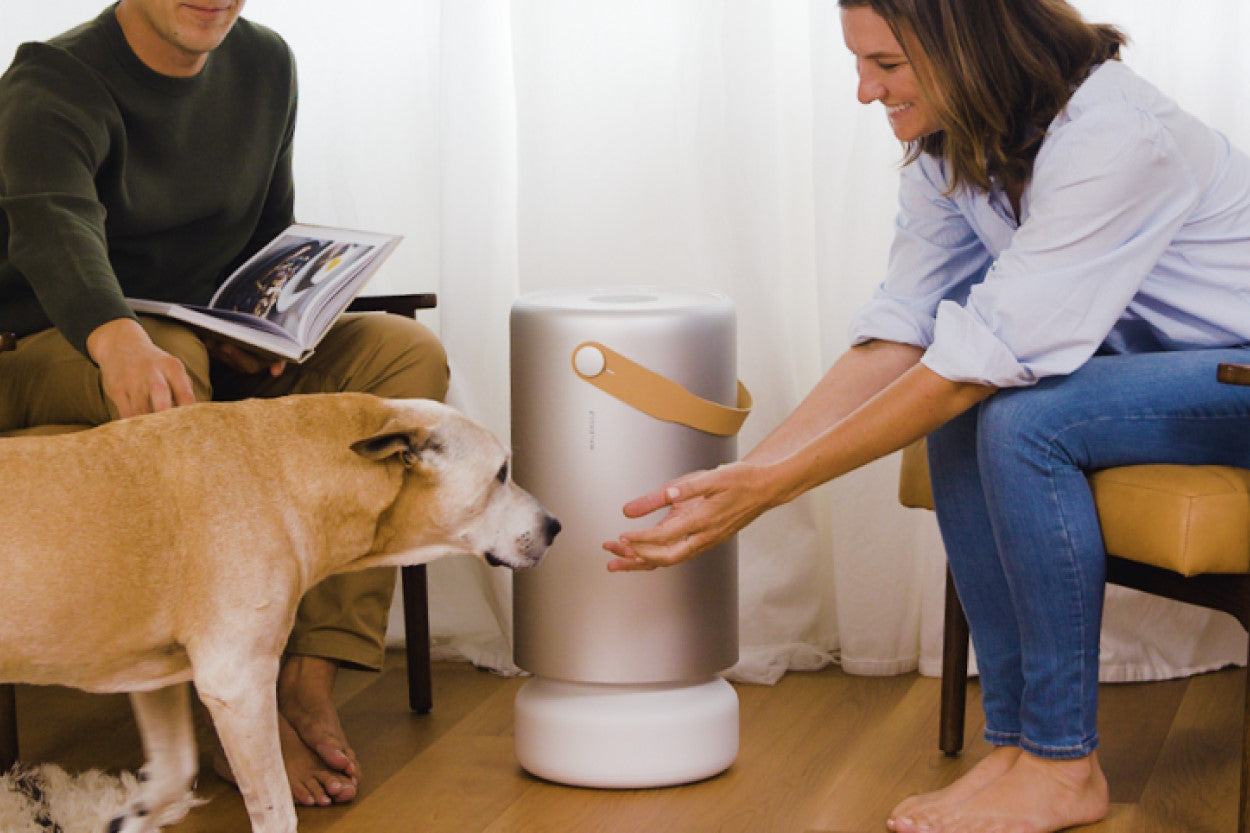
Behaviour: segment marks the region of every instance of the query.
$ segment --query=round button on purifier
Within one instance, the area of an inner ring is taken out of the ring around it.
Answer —
[[[738,661],[738,579],[736,542],[731,540],[681,564],[650,572],[609,573],[603,544],[627,529],[653,525],[655,518],[627,521],[620,510],[626,502],[690,471],[714,468],[737,458],[736,439],[653,417],[608,393],[590,380],[606,371],[606,349],[708,401],[730,405],[737,400],[736,323],[732,302],[719,294],[645,287],[530,292],[513,303],[510,320],[513,477],[561,520],[562,532],[538,566],[513,574],[514,661],[533,676],[516,695],[514,717],[517,761],[530,773],[556,782],[598,788],[645,788],[687,783],[715,776],[733,764],[739,745],[738,694],[720,675]]]
[[[574,366],[579,374],[587,378],[593,378],[603,372],[606,366],[606,358],[601,350],[591,345],[584,345],[578,349],[574,356]]]

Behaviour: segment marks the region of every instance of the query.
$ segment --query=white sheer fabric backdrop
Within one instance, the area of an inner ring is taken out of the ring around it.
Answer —
[[[740,373],[758,403],[739,440],[744,452],[786,416],[846,345],[845,322],[881,278],[892,231],[899,150],[880,109],[857,104],[852,60],[843,46],[835,0],[363,0],[346,13],[335,0],[250,0],[244,13],[284,33],[299,59],[302,104],[295,155],[300,219],[401,231],[407,239],[369,291],[438,291],[440,309],[429,317],[449,348],[453,367],[452,402],[508,437],[508,311],[517,294],[543,288],[638,283],[719,290],[738,304]],[[939,672],[943,555],[931,513],[900,509],[895,498],[897,460],[891,457],[761,518],[740,537],[742,660],[733,677],[769,683],[785,672],[837,661],[853,673]],[[1087,18],[1119,23],[1133,36],[1126,61],[1242,147],[1250,149],[1250,16],[1242,0],[1080,0]],[[1109,679],[1149,679],[1245,661],[1245,636],[1230,618],[1112,589],[1104,635],[1104,675]],[[510,672],[510,577],[464,557],[431,565],[431,616],[439,651]],[[19,41],[49,36],[99,12],[92,0],[0,5],[0,54],[8,56]]]

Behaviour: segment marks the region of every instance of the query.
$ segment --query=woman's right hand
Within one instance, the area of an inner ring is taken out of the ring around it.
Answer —
[[[775,478],[770,468],[737,461],[710,471],[695,472],[669,482],[664,487],[628,502],[622,510],[627,518],[643,517],[667,506],[670,511],[654,527],[624,533],[617,540],[604,543],[603,547],[616,557],[607,565],[610,571],[648,570],[681,563],[726,541],[768,509],[777,505]]]

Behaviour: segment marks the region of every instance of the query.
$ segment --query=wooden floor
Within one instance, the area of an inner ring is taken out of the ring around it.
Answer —
[[[595,791],[548,784],[525,774],[515,762],[511,730],[513,697],[523,680],[502,679],[462,664],[436,663],[434,677],[435,709],[425,717],[407,712],[402,653],[393,653],[383,674],[344,674],[339,690],[343,719],[366,774],[361,796],[348,807],[299,810],[301,833],[616,833],[854,833],[883,830],[886,813],[903,796],[949,783],[985,751],[976,686],[971,690],[967,752],[962,759],[945,759],[936,749],[938,681],[913,675],[889,678],[852,677],[836,669],[788,675],[775,687],[737,686],[741,707],[741,749],[729,772],[700,784],[649,791]],[[1124,833],[1224,833],[1235,829],[1243,672],[1230,670],[1181,681],[1103,687],[1101,756],[1111,783],[1113,810],[1106,822],[1083,830]],[[66,690],[21,688],[18,697],[20,738],[25,762],[53,761],[71,770],[137,768],[142,758],[125,697],[92,696]],[[210,801],[172,830],[182,833],[229,833],[248,830],[239,795],[205,769],[196,792]]]

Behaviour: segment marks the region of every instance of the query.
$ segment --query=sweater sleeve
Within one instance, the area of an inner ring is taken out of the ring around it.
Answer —
[[[105,163],[111,133],[120,131],[120,116],[110,109],[111,99],[96,77],[69,55],[54,47],[34,43],[21,46],[0,90],[0,207],[9,226],[8,254],[10,261],[26,278],[48,318],[74,347],[86,354],[86,337],[98,326],[116,318],[132,316],[109,261],[105,229],[106,213],[98,198],[94,179],[96,171]]]

